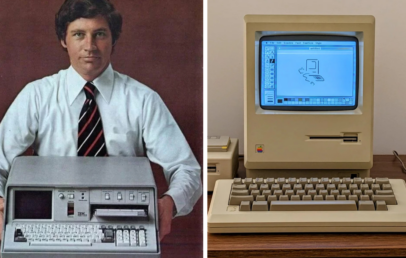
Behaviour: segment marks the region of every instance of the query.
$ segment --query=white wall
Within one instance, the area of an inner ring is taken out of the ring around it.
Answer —
[[[240,142],[239,154],[243,154],[244,139],[243,116],[244,101],[243,90],[243,44],[244,22],[243,17],[247,14],[280,14],[347,15],[372,15],[376,18],[375,36],[375,59],[374,136],[374,154],[392,154],[392,150],[396,150],[401,154],[406,154],[406,0],[264,0],[208,0],[208,119],[208,135],[227,135],[238,138]]]

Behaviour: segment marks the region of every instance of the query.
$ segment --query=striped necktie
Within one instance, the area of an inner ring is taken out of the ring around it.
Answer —
[[[77,156],[107,156],[107,152],[103,130],[103,126],[97,104],[95,100],[95,87],[91,82],[87,82],[83,89],[86,95],[86,99],[83,106],[79,117],[78,134],[78,145]]]

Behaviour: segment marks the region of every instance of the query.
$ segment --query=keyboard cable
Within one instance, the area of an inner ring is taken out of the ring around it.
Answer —
[[[399,155],[395,149],[393,152],[393,153],[397,159],[398,159],[402,166],[402,172],[406,174],[406,168],[403,162],[399,156]]]

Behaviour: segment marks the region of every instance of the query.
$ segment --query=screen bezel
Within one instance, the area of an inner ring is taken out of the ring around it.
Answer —
[[[299,111],[335,111],[354,110],[358,107],[359,89],[359,73],[360,75],[359,66],[359,42],[357,37],[353,36],[322,35],[311,35],[303,34],[301,35],[271,35],[262,36],[259,40],[259,56],[258,60],[259,66],[258,72],[259,98],[259,104],[262,109],[267,110]],[[262,84],[261,86],[262,80],[261,76],[262,66],[262,41],[352,41],[356,42],[356,83],[355,100],[355,104],[351,106],[268,106],[262,105]]]

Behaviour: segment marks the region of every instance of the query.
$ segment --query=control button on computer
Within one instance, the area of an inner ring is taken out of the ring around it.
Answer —
[[[110,194],[109,193],[105,193],[105,200],[110,200]]]
[[[124,199],[122,198],[122,194],[120,193],[117,194],[117,199],[120,200]]]
[[[129,198],[132,202],[135,198],[134,194],[130,194],[129,197]]]

